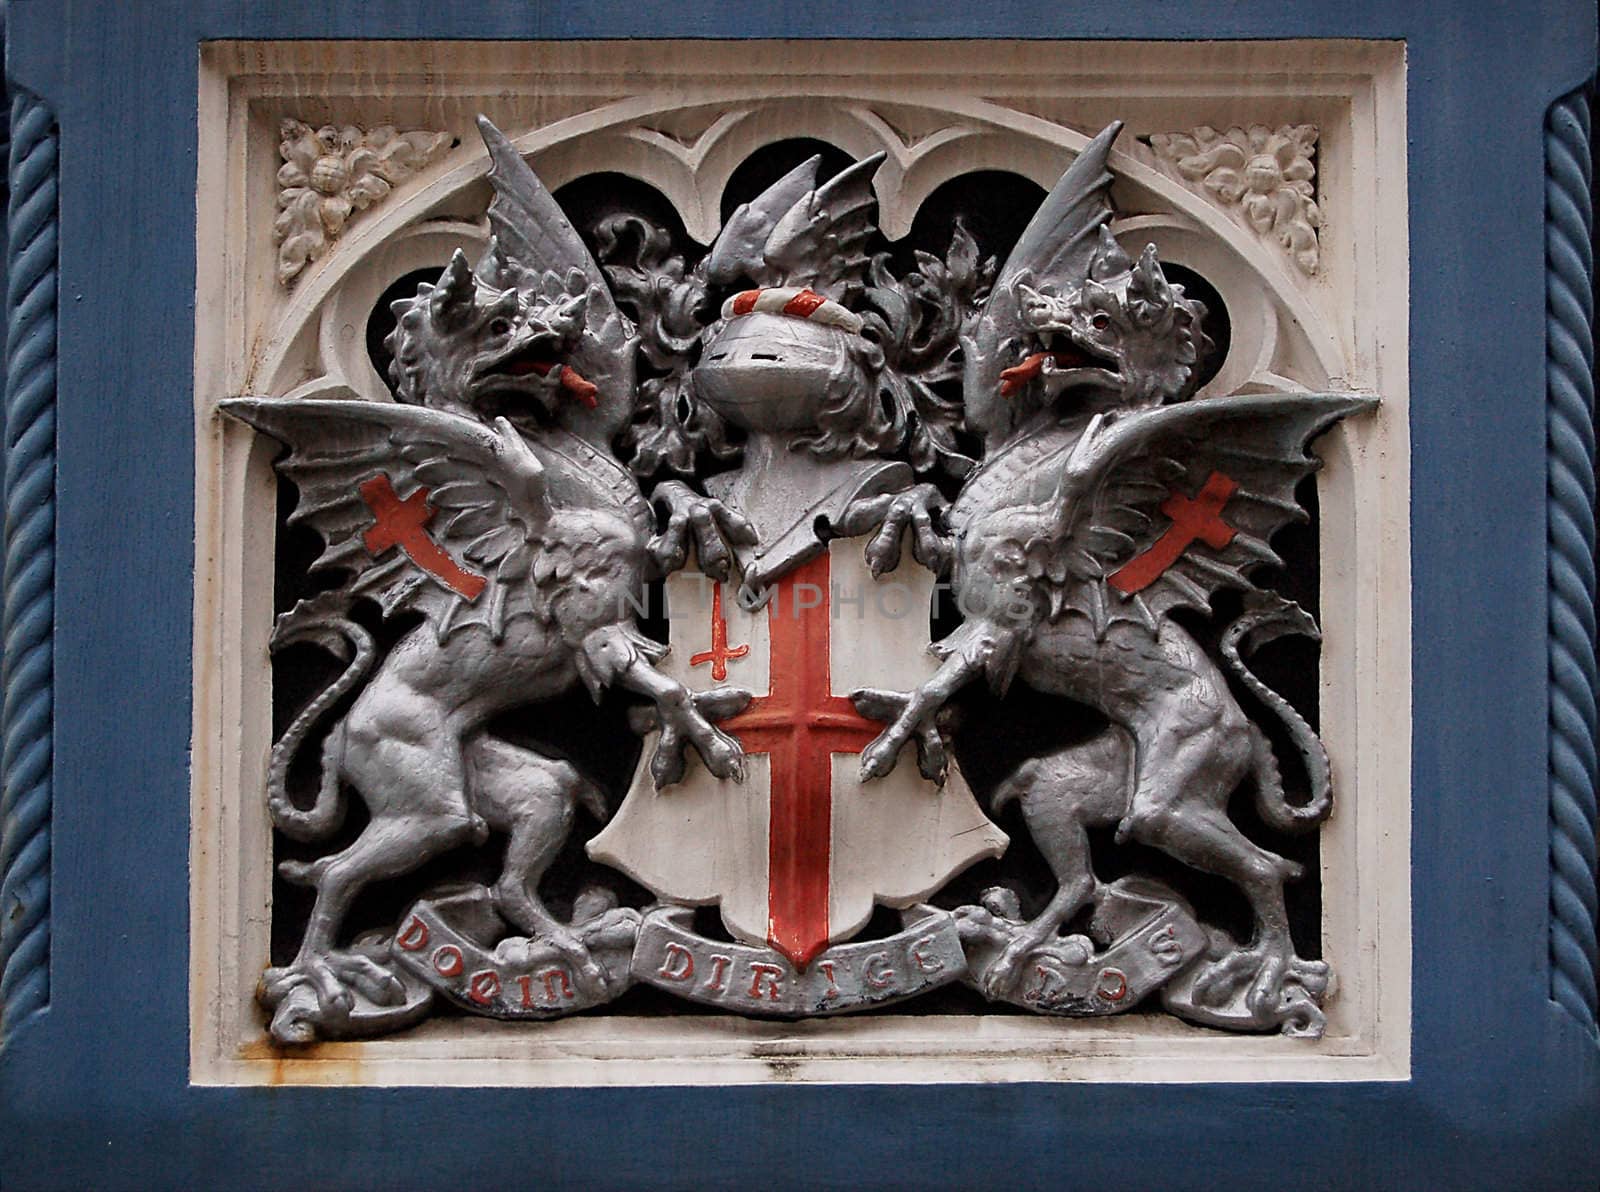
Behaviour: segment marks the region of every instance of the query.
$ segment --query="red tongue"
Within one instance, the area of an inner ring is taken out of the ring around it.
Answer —
[[[585,379],[569,365],[541,361],[528,363],[527,369],[545,377],[554,367],[563,369],[558,381],[559,386],[590,409],[596,408],[598,390],[597,386]]]
[[[594,409],[597,404],[598,387],[585,379],[570,366],[563,366],[563,371],[559,381],[560,386],[589,408]]]
[[[1054,353],[1040,352],[1029,356],[1022,363],[1002,371],[1000,392],[1003,397],[1011,397],[1042,372],[1044,362],[1051,357]]]
[[[1030,355],[1017,365],[1002,371],[1000,392],[1003,397],[1011,397],[1041,373],[1045,360],[1053,360],[1058,367],[1071,367],[1076,363],[1081,363],[1081,357],[1076,353],[1068,351],[1046,351]]]

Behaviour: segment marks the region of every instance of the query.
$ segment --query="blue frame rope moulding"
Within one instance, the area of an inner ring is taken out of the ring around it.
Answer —
[[[13,0],[5,14],[10,112],[5,419],[4,684],[0,756],[0,1184],[10,1188],[374,1186],[801,1187],[1593,1188],[1600,1179],[1600,1060],[1595,1017],[1594,461],[1588,83],[1595,69],[1594,8],[1579,0],[1438,6],[1421,0],[1101,5],[1087,0],[732,6],[701,0],[568,0],[560,5],[232,0]],[[1387,1083],[668,1087],[560,1089],[191,1087],[188,1081],[189,780],[194,522],[195,114],[199,44],[212,39],[583,39],[740,38],[1404,39],[1407,53],[1413,616],[1412,1077]]]

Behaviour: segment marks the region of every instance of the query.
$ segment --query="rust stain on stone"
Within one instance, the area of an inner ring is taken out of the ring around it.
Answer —
[[[280,1046],[264,1038],[243,1044],[237,1053],[242,1060],[267,1063],[270,1069],[266,1082],[270,1087],[335,1084],[362,1084],[366,1045],[358,1042],[317,1042],[304,1045]]]

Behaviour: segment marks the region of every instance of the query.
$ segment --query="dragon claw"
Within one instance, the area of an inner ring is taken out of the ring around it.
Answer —
[[[737,714],[749,704],[753,694],[741,688],[723,687],[693,694],[684,706],[647,708],[633,718],[633,725],[637,732],[659,727],[660,735],[651,765],[652,778],[659,790],[681,780],[686,772],[686,746],[692,743],[711,773],[718,778],[741,782],[745,779],[744,751],[737,741],[716,727],[715,722]]]
[[[647,550],[659,573],[665,575],[681,569],[686,563],[692,546],[701,572],[720,583],[731,578],[735,562],[734,548],[755,546],[758,538],[754,525],[742,514],[718,499],[699,495],[679,481],[669,481],[657,486],[652,497],[668,508],[666,524],[660,533],[650,540]]]
[[[327,864],[327,858],[318,861],[308,862],[285,860],[278,865],[278,873],[286,881],[292,884],[310,887],[315,887],[320,883]]]
[[[1263,942],[1249,948],[1234,951],[1210,963],[1195,976],[1190,995],[1196,1005],[1221,1010],[1231,1005],[1240,1008],[1250,1021],[1263,1026],[1277,1026],[1285,1035],[1319,1037],[1326,1022],[1319,1005],[1331,991],[1331,968],[1323,961],[1303,959],[1295,955],[1287,942]]]
[[[698,746],[699,750],[709,770],[718,778],[743,781],[744,776],[743,753],[738,744],[724,734],[718,732],[711,740]]]
[[[715,722],[729,718],[744,710],[754,698],[752,693],[746,689],[734,687],[721,687],[708,691],[695,693],[692,698],[695,709],[709,720]]]
[[[940,731],[932,723],[919,727],[916,737],[919,773],[926,779],[940,785],[944,783],[948,769],[948,755]]]
[[[865,782],[885,776],[894,769],[901,749],[910,741],[916,742],[919,771],[924,778],[942,786],[948,773],[949,756],[942,734],[932,714],[916,718],[911,715],[914,695],[877,689],[860,689],[851,693],[851,700],[858,713],[867,718],[886,722],[889,727],[861,753],[860,776]]]
[[[401,1004],[405,999],[405,987],[396,977],[371,958],[352,952],[335,952],[327,958],[330,969],[345,983],[379,1006],[392,1006]]]
[[[861,754],[860,775],[865,782],[886,776],[894,767],[899,748],[896,743],[881,736]]]
[[[347,1033],[351,1018],[364,1002],[382,1010],[405,1006],[407,987],[378,960],[357,950],[340,949],[302,957],[287,966],[268,968],[261,978],[256,997],[273,1015],[269,1030],[279,1044],[305,1045],[320,1037],[332,1037]]]
[[[1023,975],[1025,962],[1056,935],[1057,923],[1049,918],[1024,925],[1016,931],[997,958],[987,966],[979,981],[981,991],[991,1000],[1001,999],[1013,990]]]
[[[910,529],[913,559],[933,572],[943,571],[949,555],[949,543],[935,522],[947,507],[946,499],[931,485],[921,484],[902,492],[859,498],[848,506],[832,527],[837,534],[853,536],[875,530],[864,548],[864,556],[874,578],[893,571],[901,562],[903,538]]]
[[[602,967],[595,960],[587,944],[569,927],[557,927],[542,936],[541,940],[567,960],[577,985],[586,994],[603,1000],[609,990],[609,981]]]
[[[1013,941],[985,971],[980,979],[980,987],[984,996],[992,1000],[1002,997],[1015,983],[1018,977],[1017,967],[1024,958],[1024,953],[1017,948],[1018,941]]]

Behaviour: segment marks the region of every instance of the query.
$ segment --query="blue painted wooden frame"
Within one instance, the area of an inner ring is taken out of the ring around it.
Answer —
[[[305,0],[13,0],[8,13],[8,79],[52,111],[60,129],[53,682],[48,1007],[11,1023],[0,1061],[0,1181],[7,1187],[499,1186],[1028,1187],[1594,1187],[1599,1174],[1600,1066],[1592,1015],[1592,738],[1587,482],[1580,476],[1592,454],[1586,357],[1571,355],[1588,315],[1570,293],[1586,269],[1575,162],[1546,167],[1576,146],[1575,107],[1550,111],[1594,71],[1594,9],[1580,0],[1517,4],[1298,0],[1176,5],[1157,0],[1016,0],[725,6],[702,0],[330,4]],[[1414,677],[1413,834],[1414,981],[1413,1078],[1383,1084],[890,1086],[542,1090],[189,1088],[188,1083],[188,848],[193,460],[194,190],[198,43],[213,38],[585,38],[740,37],[1405,38],[1408,52]]]

